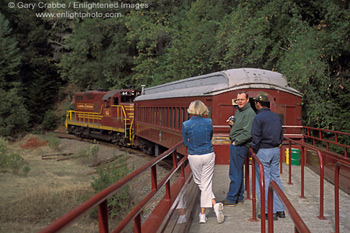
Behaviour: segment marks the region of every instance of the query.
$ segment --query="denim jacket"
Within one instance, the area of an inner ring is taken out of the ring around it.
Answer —
[[[213,148],[211,140],[213,135],[213,131],[212,120],[209,118],[204,118],[200,116],[193,116],[190,120],[183,122],[182,131],[182,136],[184,143],[188,150],[188,154],[193,155],[198,155],[205,154],[213,152]]]

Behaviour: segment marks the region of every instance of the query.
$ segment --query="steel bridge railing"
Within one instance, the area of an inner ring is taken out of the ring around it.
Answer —
[[[273,233],[274,232],[273,223],[273,192],[275,192],[289,213],[291,218],[295,225],[295,232],[304,233],[310,233],[310,231],[293,206],[275,181],[271,181],[268,188],[268,231],[269,233]]]
[[[285,137],[284,139],[288,141],[289,145],[289,151],[291,151],[291,143],[296,144],[301,146],[301,163],[300,161],[301,167],[301,194],[300,198],[305,198],[304,193],[304,168],[305,164],[304,157],[304,148],[308,148],[308,149],[316,151],[318,155],[320,170],[320,215],[317,217],[320,219],[325,220],[324,213],[324,164],[322,155],[320,150],[311,145],[306,144],[305,142],[301,142]],[[292,184],[291,177],[292,168],[291,163],[291,156],[289,156],[289,183],[287,184],[291,185]]]
[[[339,182],[339,175],[341,167],[346,167],[350,169],[350,163],[348,160],[347,162],[343,161],[339,161],[338,163],[337,161],[335,168],[334,184],[334,188],[335,210],[335,232],[338,233],[340,232],[339,221]]]

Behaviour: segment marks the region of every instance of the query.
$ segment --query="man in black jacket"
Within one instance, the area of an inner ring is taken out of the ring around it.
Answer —
[[[251,132],[252,138],[252,148],[263,165],[264,169],[265,187],[265,212],[267,218],[267,206],[268,188],[270,181],[274,180],[279,186],[281,190],[283,190],[281,181],[280,180],[279,170],[280,150],[279,146],[282,144],[283,140],[282,121],[278,115],[270,110],[270,103],[268,95],[266,92],[259,92],[257,96],[254,99],[256,108],[258,111],[256,116],[254,119]],[[285,218],[284,207],[277,195],[274,192],[273,205],[273,216],[274,220],[279,219],[276,217]],[[256,183],[259,184],[260,181],[259,168],[256,163]],[[260,207],[261,207],[260,192],[260,185],[257,186],[257,192]],[[261,219],[261,215],[257,216]]]

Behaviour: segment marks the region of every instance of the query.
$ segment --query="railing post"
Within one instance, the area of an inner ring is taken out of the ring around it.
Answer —
[[[304,195],[304,162],[305,164],[304,159],[304,148],[302,145],[301,150],[302,148],[301,153],[301,194],[300,198],[307,198]]]
[[[334,185],[335,197],[334,196],[335,202],[335,233],[339,233],[340,232],[339,221],[339,173],[341,164],[338,162],[335,167]]]
[[[98,205],[98,210],[99,228],[99,232],[102,233],[108,233],[108,204],[107,199]]]
[[[141,215],[140,213],[138,214],[137,215],[134,220],[134,233],[141,233]]]
[[[252,155],[253,160],[252,158],[252,218],[248,221],[257,222],[256,213],[256,178],[255,171],[256,173],[255,164],[255,159]]]
[[[320,151],[318,149],[317,151],[320,163],[320,216],[317,217],[322,220],[326,220],[326,218],[324,216],[324,167],[322,155]]]
[[[260,181],[260,185],[261,203],[261,233],[265,233],[266,232],[265,211],[265,185],[264,174],[264,170],[262,164],[259,164]]]
[[[175,150],[172,154],[173,163],[173,167],[176,168],[177,166],[177,161],[178,163],[177,158],[177,154]]]
[[[272,185],[269,185],[268,188],[268,219],[268,231],[269,233],[273,233],[274,232],[273,217],[273,189]]]
[[[291,148],[292,150],[291,146],[291,142],[289,139],[288,143],[289,141],[289,159],[288,157],[289,163],[289,180],[288,184],[291,185],[293,184],[291,180],[291,153],[292,155],[291,151],[292,153]]]
[[[158,190],[157,189],[157,176],[156,165],[153,165],[151,168],[151,173],[152,187],[152,191]]]

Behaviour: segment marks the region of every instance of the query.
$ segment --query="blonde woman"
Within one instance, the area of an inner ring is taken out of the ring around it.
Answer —
[[[212,181],[215,163],[215,155],[211,141],[213,134],[212,120],[209,118],[204,118],[209,112],[207,107],[202,101],[196,100],[189,104],[188,113],[193,116],[187,121],[183,122],[182,135],[184,143],[188,150],[188,158],[190,166],[192,170],[195,183],[198,185],[201,192],[200,204],[201,210],[199,216],[199,223],[206,223],[207,219],[205,212],[205,208],[214,208],[218,223],[222,223],[224,220],[223,207],[223,203],[216,203],[214,194],[212,190]]]

